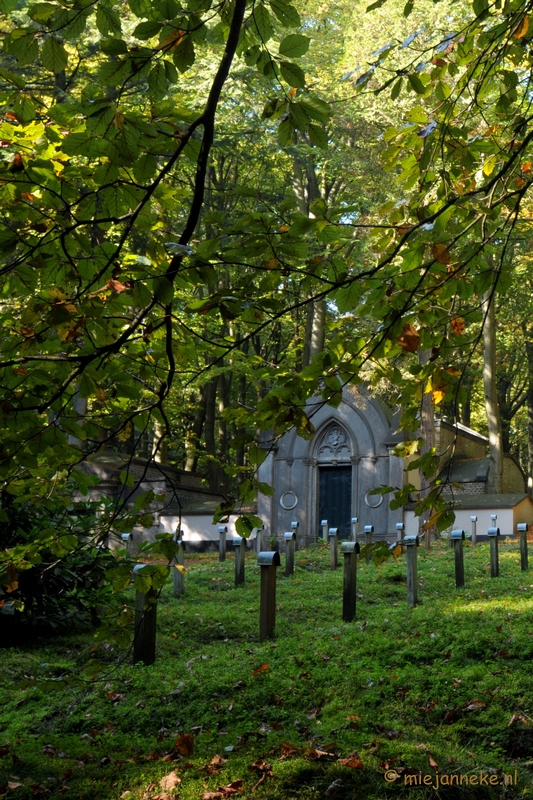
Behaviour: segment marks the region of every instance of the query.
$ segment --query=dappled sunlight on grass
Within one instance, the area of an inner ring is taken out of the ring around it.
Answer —
[[[358,565],[357,619],[348,625],[341,620],[343,570],[329,571],[329,548],[320,546],[296,553],[296,573],[287,579],[278,569],[276,639],[258,642],[259,572],[254,554],[246,555],[246,584],[235,589],[232,557],[220,565],[215,556],[187,557],[186,596],[176,601],[169,582],[159,599],[157,657],[154,666],[131,665],[131,655],[100,647],[98,656],[109,664],[101,680],[47,694],[36,683],[28,688],[9,687],[10,677],[63,675],[66,670],[78,674],[91,654],[92,634],[76,635],[3,652],[5,667],[2,679],[11,694],[0,719],[10,751],[0,762],[0,784],[14,772],[23,784],[12,799],[31,797],[31,783],[46,784],[49,800],[64,797],[60,787],[66,783],[72,797],[112,800],[152,798],[162,791],[158,781],[174,769],[180,777],[180,800],[200,800],[204,792],[242,780],[243,800],[323,800],[334,781],[341,781],[341,800],[363,797],[375,800],[396,796],[425,798],[423,786],[410,789],[383,781],[386,765],[435,774],[434,763],[445,773],[519,769],[519,789],[507,788],[505,798],[533,796],[530,759],[533,752],[533,674],[528,667],[533,656],[533,591],[510,550],[501,555],[502,578],[492,580],[487,572],[489,547],[465,548],[466,589],[455,590],[453,551],[439,543],[428,554],[419,549],[420,606],[407,609],[404,557],[380,565]],[[187,756],[175,751],[181,736],[190,736],[192,751]],[[215,755],[228,759],[222,767],[210,769]],[[257,762],[270,765],[270,775],[253,766]],[[495,795],[477,792],[469,796],[484,799]],[[454,797],[443,788],[440,798]],[[10,753],[21,759],[14,767]]]

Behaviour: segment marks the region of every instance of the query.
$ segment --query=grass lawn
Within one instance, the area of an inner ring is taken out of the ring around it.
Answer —
[[[520,573],[518,544],[500,546],[500,579],[490,579],[488,543],[465,549],[466,589],[455,590],[453,551],[440,542],[427,554],[419,549],[420,606],[406,608],[405,556],[380,566],[359,564],[357,620],[349,624],[342,622],[342,567],[331,573],[328,546],[318,545],[296,554],[296,573],[289,579],[278,569],[276,640],[258,643],[259,572],[254,555],[247,554],[246,585],[234,589],[232,555],[221,565],[215,555],[187,556],[186,597],[174,600],[169,581],[158,602],[157,662],[151,667],[131,664],[131,654],[99,646],[109,669],[99,679],[48,690],[51,678],[80,674],[94,647],[94,631],[79,632],[0,650],[0,798],[60,798],[197,800],[229,797],[280,800],[423,798],[533,798],[533,573]]]

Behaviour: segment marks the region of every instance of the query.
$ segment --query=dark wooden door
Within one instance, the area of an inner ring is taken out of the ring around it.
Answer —
[[[329,527],[337,527],[339,539],[349,539],[351,535],[351,516],[352,466],[342,466],[338,467],[319,467],[319,525],[322,520],[326,519]]]

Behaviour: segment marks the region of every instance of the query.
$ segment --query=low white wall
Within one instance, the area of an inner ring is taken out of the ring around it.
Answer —
[[[463,510],[455,509],[455,513],[456,519],[454,525],[454,529],[462,529],[469,533],[472,529],[472,524],[469,516],[477,515],[477,537],[487,537],[487,532],[489,527],[499,527],[501,536],[513,535],[513,508],[490,508],[488,509],[465,509]],[[491,514],[497,514],[497,519],[494,523],[491,519]]]
[[[239,515],[232,515],[227,523],[221,523],[213,524],[211,515],[205,515],[186,515],[181,517],[181,528],[183,532],[185,542],[189,542],[194,545],[199,545],[213,542],[218,547],[219,538],[218,527],[223,524],[227,527],[227,536],[226,540],[229,544],[234,537],[238,537],[235,527],[235,523]],[[160,516],[159,532],[174,533],[180,522],[179,516]],[[252,542],[255,538],[255,534],[247,540]]]

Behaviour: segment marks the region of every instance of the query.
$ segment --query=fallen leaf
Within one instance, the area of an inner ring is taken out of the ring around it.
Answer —
[[[428,757],[428,759],[429,765],[436,771],[438,771],[439,767],[437,762],[435,760],[430,754]]]
[[[269,670],[270,668],[268,663],[264,663],[252,671],[252,675],[254,676],[260,674]]]
[[[524,715],[520,714],[513,714],[513,715],[507,727],[513,727],[517,722],[521,722],[526,725],[530,724],[528,720]]]
[[[264,772],[272,774],[272,769],[270,764],[266,762],[262,759],[258,759],[254,762],[248,768],[252,771],[260,772]]]
[[[160,780],[160,787],[165,791],[169,791],[173,789],[181,783],[181,779],[175,770],[164,777]]]
[[[311,760],[335,760],[336,758],[335,754],[330,752],[325,751],[313,748],[304,751],[305,756],[306,756]]]
[[[448,723],[453,721],[456,717],[459,711],[459,706],[457,706],[447,711],[443,719],[443,723]]]
[[[486,708],[487,704],[483,701],[478,699],[474,699],[466,702],[463,706],[467,711],[471,711]]]
[[[283,742],[281,746],[281,760],[285,760],[290,757],[296,755],[300,755],[300,748],[297,747],[287,742]]]
[[[177,752],[181,755],[186,756],[190,756],[193,754],[194,746],[194,736],[191,734],[183,734],[175,740],[175,748]]]
[[[353,751],[347,758],[343,759],[339,759],[339,763],[344,766],[354,769],[364,770],[365,767],[358,754],[357,751]]]

